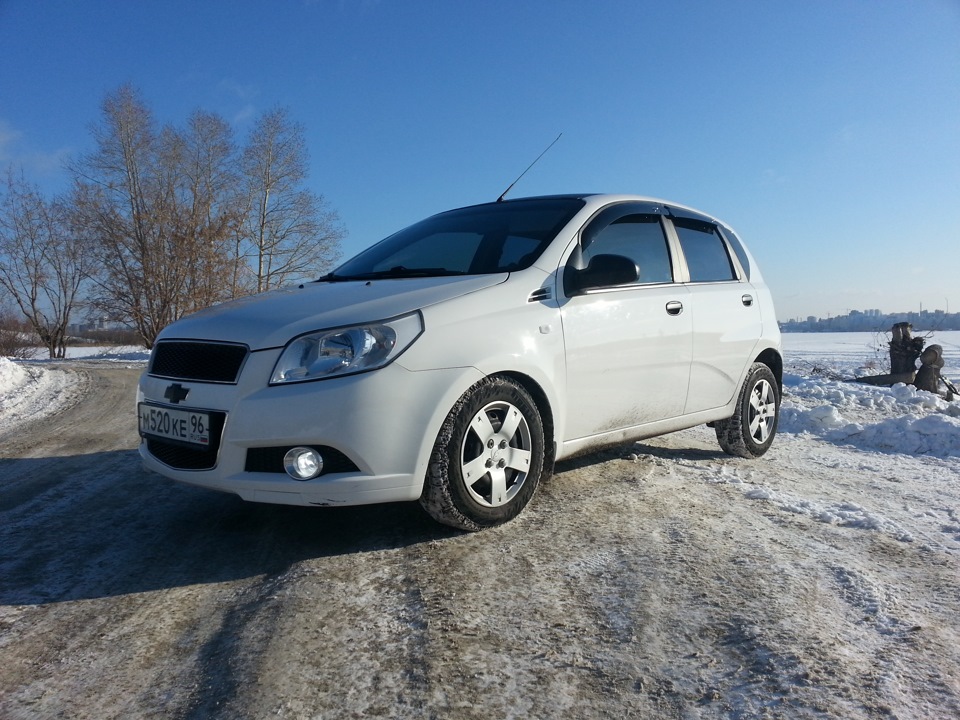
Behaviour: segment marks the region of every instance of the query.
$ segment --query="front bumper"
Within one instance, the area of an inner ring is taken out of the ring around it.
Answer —
[[[250,501],[297,505],[351,505],[414,500],[420,496],[424,477],[437,433],[450,408],[464,391],[483,376],[475,368],[457,368],[412,372],[395,362],[380,370],[341,378],[269,387],[267,383],[280,350],[251,352],[237,384],[215,384],[141,376],[137,400],[182,409],[194,408],[225,414],[218,448],[209,470],[176,469],[153,455],[142,438],[139,451],[145,468],[177,481],[236,494]],[[281,472],[247,472],[247,449],[289,447],[298,445],[331,447],[347,458],[357,470],[325,474],[309,481],[298,481]],[[163,396],[174,381],[190,392],[182,402],[172,406]]]

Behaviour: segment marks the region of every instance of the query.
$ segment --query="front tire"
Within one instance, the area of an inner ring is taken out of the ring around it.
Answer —
[[[542,420],[536,404],[523,387],[507,377],[487,377],[469,389],[451,409],[435,443],[420,501],[425,510],[437,521],[463,530],[474,531],[501,524],[515,517],[533,497],[543,473],[545,444]]]
[[[739,395],[735,414],[730,418],[715,423],[716,435],[721,448],[730,455],[747,458],[756,458],[762,456],[771,446],[778,426],[780,402],[779,386],[770,368],[762,363],[754,363],[750,368]]]

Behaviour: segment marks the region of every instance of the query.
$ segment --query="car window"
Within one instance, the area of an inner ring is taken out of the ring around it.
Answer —
[[[466,232],[439,232],[418,238],[414,242],[402,247],[396,252],[371,265],[370,270],[374,272],[385,270],[398,266],[414,269],[426,267],[440,267],[450,270],[464,273],[468,272],[472,261],[483,238],[482,234]]]
[[[669,283],[673,281],[671,261],[666,238],[658,215],[650,214],[633,214],[618,219],[594,235],[582,252],[584,266],[588,263],[591,257],[602,254],[613,254],[627,257],[635,262],[639,270],[639,283]]]
[[[436,267],[458,273],[485,272],[484,267],[500,271],[509,271],[528,266],[539,252],[543,244],[540,239],[513,235],[492,241],[494,254],[499,250],[499,257],[493,265],[486,259],[489,253],[484,245],[491,244],[490,238],[478,233],[464,232],[440,232],[417,239],[397,252],[382,259],[370,269],[375,272],[400,266],[411,269],[426,267]]]
[[[503,246],[497,266],[502,269],[510,269],[521,266],[528,265],[527,260],[529,255],[535,253],[539,250],[541,243],[535,238],[511,235],[504,240]]]
[[[727,281],[737,279],[724,242],[712,224],[685,218],[675,218],[674,223],[690,274],[690,282],[706,282]]]
[[[749,280],[751,275],[751,270],[749,258],[742,243],[736,234],[729,227],[723,227],[722,232],[732,247],[740,263],[741,267],[746,275],[746,279]]]
[[[517,271],[529,267],[584,204],[581,198],[559,196],[555,197],[523,199],[468,207],[435,215],[396,233],[364,251],[335,270],[327,279],[356,279],[380,276],[393,277],[456,274],[480,274]]]

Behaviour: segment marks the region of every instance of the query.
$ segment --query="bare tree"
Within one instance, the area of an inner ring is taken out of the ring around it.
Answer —
[[[0,284],[9,294],[47,350],[51,359],[65,357],[68,327],[71,314],[77,305],[81,287],[90,274],[92,265],[91,249],[88,241],[73,223],[67,206],[60,200],[46,201],[37,189],[22,178],[15,177],[11,169],[7,176],[0,207]]]
[[[73,167],[77,178],[76,205],[79,214],[98,241],[101,267],[94,304],[111,317],[129,319],[149,348],[160,329],[176,318],[176,303],[182,281],[175,269],[176,259],[171,243],[169,208],[172,198],[164,192],[166,184],[156,161],[157,138],[151,114],[132,86],[123,86],[104,100],[102,122],[92,130],[97,150]]]
[[[93,130],[97,149],[73,167],[77,178],[76,207],[98,242],[102,271],[97,278],[96,305],[111,317],[129,320],[149,349],[162,328],[185,314],[231,296],[225,277],[236,273],[230,244],[238,222],[236,182],[231,169],[234,152],[229,126],[215,114],[195,112],[184,132],[167,126],[158,131],[149,110],[133,87],[123,86],[104,100],[102,122]]]
[[[32,328],[22,315],[14,312],[11,308],[5,305],[0,305],[0,357],[16,358],[23,359],[33,357],[36,348],[35,335]]]
[[[236,168],[236,152],[229,124],[218,115],[197,111],[190,117],[186,130],[172,138],[176,151],[170,161],[179,171],[179,246],[191,256],[192,266],[187,276],[186,294],[194,308],[201,308],[249,291],[251,273],[236,249],[236,229],[240,221],[242,197],[238,189],[239,180]]]
[[[242,222],[238,229],[238,248],[241,254],[248,257],[256,276],[256,291],[265,291],[292,280],[322,273],[339,257],[339,245],[344,233],[337,214],[328,207],[323,197],[303,188],[307,173],[308,156],[302,126],[291,121],[286,109],[275,109],[261,116],[255,126],[242,156],[241,169],[246,195]]]
[[[74,220],[96,240],[98,265],[91,302],[103,315],[132,325],[149,349],[164,326],[197,309],[231,298],[261,291],[323,271],[337,258],[343,231],[338,217],[321,196],[304,189],[308,158],[302,127],[291,122],[285,110],[275,110],[260,117],[243,152],[237,150],[229,124],[215,114],[196,111],[183,128],[168,126],[158,128],[148,107],[134,88],[126,84],[104,98],[101,120],[93,129],[95,150],[72,165],[76,185],[71,198]]]

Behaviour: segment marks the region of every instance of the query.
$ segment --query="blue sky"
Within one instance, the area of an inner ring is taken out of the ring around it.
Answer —
[[[960,0],[829,0],[745,2],[642,2],[343,0],[133,2],[0,0],[0,168],[13,163],[50,193],[65,189],[64,158],[91,150],[90,126],[98,120],[103,96],[125,82],[137,86],[159,121],[181,124],[196,107],[218,112],[243,136],[258,113],[282,105],[305,127],[312,161],[309,185],[339,211],[349,234],[343,248],[347,257],[402,226],[443,209],[494,199],[561,131],[564,136],[512,191],[511,197],[558,192],[628,192],[663,197],[715,214],[735,227],[753,251],[775,296],[779,319],[878,308],[886,312],[939,308],[960,311]]]

